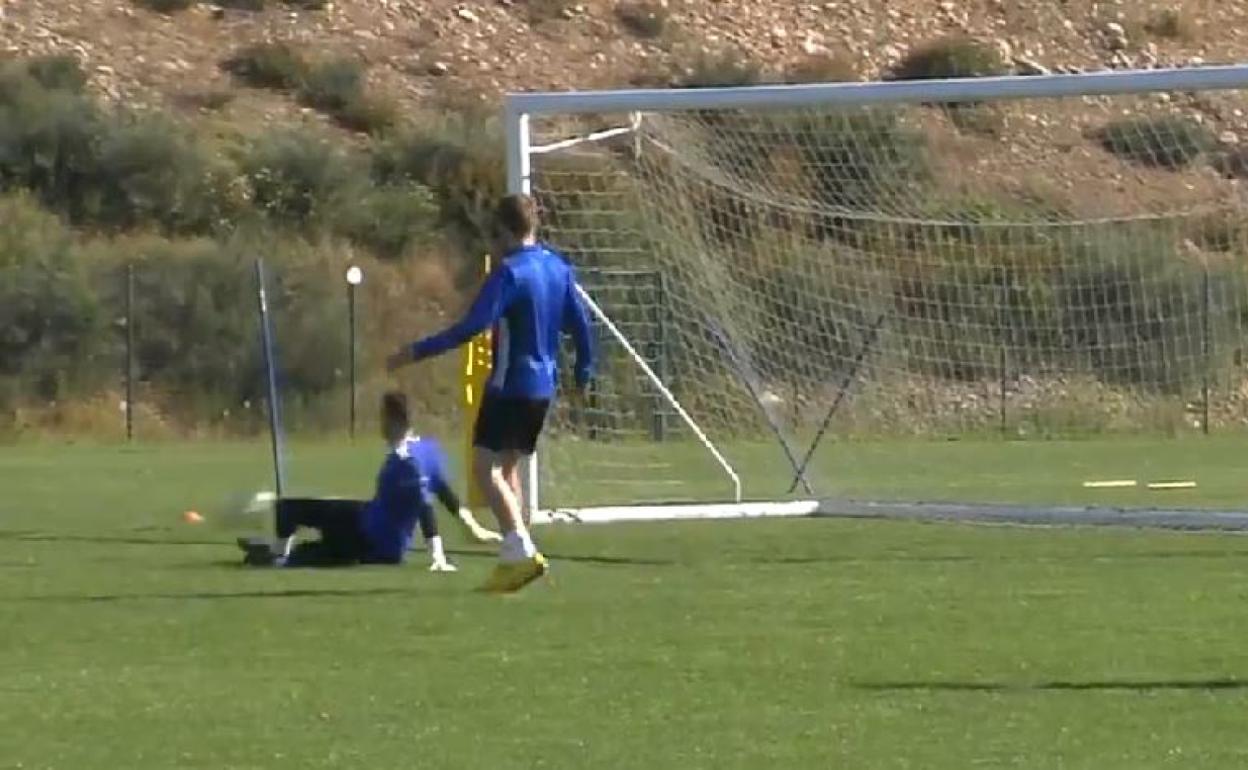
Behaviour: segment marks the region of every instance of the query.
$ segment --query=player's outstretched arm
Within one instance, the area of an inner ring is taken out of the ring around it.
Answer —
[[[455,516],[462,526],[469,538],[479,543],[492,543],[501,542],[501,537],[498,533],[479,524],[470,509],[463,505],[449,483],[445,469],[445,460],[438,448],[430,469],[430,484],[434,494],[449,513]]]
[[[388,370],[393,371],[406,364],[437,356],[461,346],[496,323],[505,311],[514,289],[514,284],[510,270],[501,268],[494,271],[485,282],[471,306],[463,318],[443,331],[401,348],[386,359]]]
[[[447,511],[454,515],[463,528],[466,535],[475,542],[484,544],[501,542],[501,535],[479,523],[470,509],[463,505],[458,497],[445,482],[434,484],[433,491]]]
[[[595,354],[591,328],[586,307],[580,295],[579,288],[574,274],[570,278],[568,292],[564,308],[563,329],[573,337],[576,353],[574,372],[575,382],[578,390],[584,390],[588,385],[593,372]]]

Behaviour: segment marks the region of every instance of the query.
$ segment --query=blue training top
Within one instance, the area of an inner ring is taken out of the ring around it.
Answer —
[[[364,507],[361,525],[368,545],[370,561],[400,562],[411,546],[419,516],[432,510],[433,495],[443,499],[453,498],[447,478],[445,458],[439,444],[431,438],[408,437],[388,454],[378,474],[374,499]]]
[[[463,345],[476,335],[493,326],[492,345],[493,369],[486,390],[502,397],[551,399],[556,390],[560,335],[562,331],[570,332],[576,344],[575,380],[579,387],[587,385],[592,372],[593,352],[590,327],[585,308],[577,292],[574,270],[559,254],[542,243],[518,248],[508,253],[487,279],[464,318],[444,331],[414,343],[410,349],[415,360],[436,356]]]

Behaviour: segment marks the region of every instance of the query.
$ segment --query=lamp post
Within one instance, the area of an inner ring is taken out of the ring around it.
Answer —
[[[349,370],[350,386],[349,433],[351,439],[355,437],[357,406],[356,325],[356,289],[363,281],[363,272],[360,267],[353,265],[346,271],[345,278],[347,285],[349,328]]]
[[[126,265],[125,310],[125,422],[126,438],[128,442],[133,441],[134,433],[134,424],[133,420],[134,400],[135,360],[134,354],[135,340],[134,320],[135,310],[135,276],[134,265],[131,263]]]

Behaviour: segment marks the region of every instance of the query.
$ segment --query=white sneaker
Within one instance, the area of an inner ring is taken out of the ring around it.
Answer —
[[[429,568],[429,572],[444,573],[452,573],[457,572],[457,567],[449,562],[444,560],[439,561],[433,561]]]

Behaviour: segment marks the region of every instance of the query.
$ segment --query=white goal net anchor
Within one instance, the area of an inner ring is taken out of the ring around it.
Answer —
[[[902,439],[1202,430],[1248,421],[1243,358],[1248,230],[1239,179],[1248,163],[1226,135],[1248,135],[1248,66],[930,81],[511,95],[506,107],[509,189],[534,194],[543,205],[547,239],[577,263],[596,323],[603,363],[587,408],[559,407],[529,478],[527,502],[536,520],[604,521],[811,514],[841,486],[821,453],[829,436]]]

